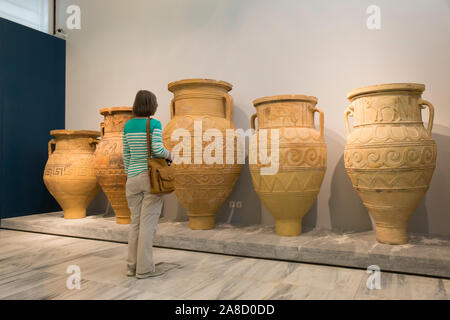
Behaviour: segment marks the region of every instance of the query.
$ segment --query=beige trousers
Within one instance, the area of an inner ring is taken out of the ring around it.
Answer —
[[[155,267],[152,255],[152,249],[154,236],[157,228],[157,224],[162,210],[163,202],[161,196],[149,193],[150,187],[149,182],[148,171],[144,171],[137,176],[133,177],[127,179],[126,188],[126,195],[129,208],[131,212],[131,221],[128,239],[128,267],[135,269],[137,274],[142,274],[155,271]]]

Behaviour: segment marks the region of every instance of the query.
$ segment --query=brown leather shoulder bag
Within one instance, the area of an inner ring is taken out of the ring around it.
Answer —
[[[151,117],[149,117],[147,121],[147,135],[148,157],[148,169],[150,184],[150,193],[155,194],[161,194],[170,193],[174,191],[174,178],[173,167],[169,166],[165,158],[151,158],[151,136],[150,127]]]

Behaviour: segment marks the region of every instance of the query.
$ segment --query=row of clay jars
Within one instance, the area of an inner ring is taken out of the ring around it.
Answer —
[[[174,145],[170,138],[173,131],[180,128],[188,131],[194,139],[194,120],[202,123],[201,136],[209,129],[218,129],[222,135],[226,136],[226,129],[235,129],[233,118],[234,108],[232,97],[228,93],[232,88],[231,84],[221,81],[197,79],[179,81],[169,84],[169,90],[175,94],[171,104],[171,120],[165,128],[163,134],[166,147],[172,149]],[[192,144],[191,155],[191,164],[173,164],[175,168],[175,194],[189,216],[189,226],[193,229],[209,229],[214,228],[216,211],[224,202],[231,192],[242,168],[242,164],[211,164],[194,164],[194,147]],[[126,178],[123,162],[122,135],[125,123],[132,117],[132,108],[123,107],[101,109],[100,113],[104,116],[104,121],[101,125],[101,140],[94,154],[93,163],[98,181],[110,202],[115,213],[117,223],[130,223],[130,215],[125,194]],[[207,145],[205,141],[202,146],[202,152]]]
[[[436,162],[436,148],[431,136],[434,110],[431,104],[420,98],[425,86],[414,84],[390,84],[357,89],[351,92],[348,97],[352,103],[345,116],[355,114],[354,132],[350,133],[347,119],[347,128],[349,132],[348,144],[345,151],[345,164],[353,184],[375,221],[378,241],[393,244],[407,242],[406,227],[407,221],[428,188]],[[261,129],[280,128],[280,143],[279,171],[273,175],[261,175],[262,163],[251,164],[250,169],[255,189],[264,204],[275,218],[276,232],[281,235],[297,235],[301,233],[301,219],[311,207],[318,194],[326,168],[326,148],[323,136],[324,128],[324,114],[316,106],[318,100],[314,97],[300,95],[286,95],[257,99],[254,103],[258,113],[252,117],[252,127],[256,128],[254,122],[258,117],[259,129],[251,139],[250,152],[254,156],[258,149],[257,144]],[[210,128],[218,129],[225,137],[225,130],[235,128],[233,121],[233,102],[228,92],[233,87],[227,82],[202,79],[188,79],[169,84],[169,90],[175,94],[171,106],[171,120],[163,132],[165,144],[171,150],[175,144],[170,138],[175,129],[186,129],[193,137],[195,120],[202,123],[201,134]],[[195,155],[191,151],[191,164],[174,165],[176,174],[175,181],[177,197],[188,213],[191,229],[210,229],[214,227],[215,212],[228,196],[239,175],[242,166],[236,163],[236,153],[233,164],[194,164]],[[116,213],[118,223],[129,223],[129,214],[125,196],[126,175],[123,168],[121,135],[125,122],[131,118],[131,108],[120,107],[101,109],[106,121],[102,125],[102,140],[94,158],[96,174]],[[420,112],[424,105],[430,106],[430,116],[428,132],[424,129]],[[317,111],[320,115],[319,131],[315,129],[314,115]],[[203,152],[207,144],[204,142],[202,148]],[[265,147],[270,150],[270,143]]]
[[[345,152],[345,165],[354,186],[375,222],[378,241],[391,244],[402,244],[407,242],[407,223],[429,186],[436,162],[436,146],[431,136],[434,113],[432,104],[420,98],[425,88],[422,84],[387,84],[356,89],[347,95],[352,104],[346,112],[346,124],[349,136]],[[251,175],[256,192],[275,220],[277,234],[291,236],[301,234],[301,218],[308,212],[318,195],[326,169],[326,147],[324,139],[324,113],[316,108],[317,98],[303,95],[283,95],[257,99],[253,102],[257,112],[250,121],[253,129],[258,118],[259,129],[252,137],[249,150],[250,157],[259,161],[250,165]],[[203,130],[217,128],[222,132],[227,128],[234,128],[232,121],[233,110],[230,96],[225,93],[232,89],[227,82],[201,79],[189,79],[169,84],[169,90],[175,94],[171,106],[171,121],[164,131],[164,140],[170,150],[175,144],[170,140],[171,134],[175,129],[188,129],[192,137],[194,120],[202,120]],[[230,193],[241,169],[239,165],[175,164],[177,197],[189,214],[191,229],[209,229],[214,227],[214,213]],[[262,147],[269,150],[258,150],[258,143],[261,129],[279,129],[279,168],[276,174],[263,175],[260,170],[265,167],[256,154],[261,151],[267,155],[270,148],[270,138]],[[426,106],[431,110],[427,130],[423,125],[421,110]],[[354,132],[349,132],[348,115],[355,115]],[[314,115],[317,111],[320,115],[319,129],[315,130]]]
[[[315,108],[317,98],[298,95],[291,95],[264,98],[254,101],[257,109],[260,129],[280,128],[280,164],[278,173],[271,175],[260,175],[261,164],[251,164],[250,169],[255,189],[264,204],[276,219],[276,232],[281,235],[298,235],[301,231],[301,219],[314,203],[320,188],[326,168],[326,148],[323,136],[323,112]],[[204,79],[187,79],[169,84],[169,90],[175,94],[171,104],[171,120],[162,133],[167,148],[172,150],[179,141],[171,141],[172,133],[178,129],[187,130],[195,142],[195,133],[202,138],[206,130],[217,129],[224,138],[226,129],[235,129],[233,118],[234,110],[233,100],[228,93],[232,87],[228,82]],[[239,176],[242,166],[237,160],[237,139],[233,138],[234,146],[233,163],[226,162],[226,144],[222,144],[223,164],[194,163],[195,149],[192,143],[189,149],[190,164],[173,164],[175,171],[175,194],[188,213],[190,229],[212,229],[215,225],[215,215],[217,210],[224,202],[231,192],[234,185]],[[250,145],[250,153],[256,153],[259,132],[256,132]],[[314,112],[320,112],[320,131],[314,129]],[[202,155],[209,143],[202,139]],[[202,125],[200,130],[194,131],[194,122]],[[270,149],[270,144],[265,146]]]
[[[191,79],[179,81],[169,84],[168,89],[175,94],[171,104],[171,120],[163,131],[164,140],[167,147],[171,150],[174,145],[170,138],[173,131],[180,128],[188,131],[194,139],[194,121],[201,122],[201,136],[209,129],[218,129],[222,135],[226,136],[226,129],[235,129],[233,118],[234,108],[232,97],[228,93],[232,88],[231,84],[221,81],[201,79]],[[191,155],[191,164],[173,164],[175,168],[175,194],[189,216],[189,226],[193,229],[209,229],[214,228],[216,211],[224,202],[229,195],[240,173],[242,165],[236,163],[236,151],[234,164],[194,164],[194,147],[192,144]],[[99,183],[109,200],[116,214],[116,223],[130,223],[130,215],[125,194],[126,176],[123,163],[122,134],[125,123],[132,117],[132,108],[123,107],[101,109],[100,113],[105,117],[101,126],[102,138],[95,152],[93,163]],[[202,153],[208,143],[203,142]]]
[[[404,244],[408,242],[407,229],[408,221],[429,187],[436,164],[436,145],[431,136],[434,116],[434,107],[430,102],[423,100],[421,96],[426,87],[422,84],[397,83],[364,87],[352,91],[347,95],[352,104],[345,112],[345,120],[348,136],[344,157],[346,169],[356,191],[367,208],[375,224],[377,241],[388,244]],[[274,217],[277,235],[297,235],[301,233],[301,220],[316,199],[322,182],[326,167],[326,149],[323,137],[324,126],[323,113],[315,107],[317,99],[313,97],[284,95],[258,99],[253,101],[258,113],[252,117],[251,126],[255,128],[255,118],[259,119],[259,128],[264,129],[279,128],[279,172],[274,175],[261,175],[262,163],[250,164],[250,169],[255,189],[265,206]],[[258,148],[259,129],[250,144],[250,151],[255,159]],[[428,107],[430,116],[427,129],[423,124],[421,110]],[[320,112],[320,131],[315,131],[314,112]],[[351,133],[348,116],[354,116],[354,129]],[[270,150],[270,138],[264,147]]]
[[[117,224],[130,224],[130,214],[125,193],[126,175],[123,162],[122,134],[125,123],[132,117],[132,107],[101,108],[100,113],[104,116],[104,120],[101,124],[101,132],[80,130],[54,130],[49,133],[55,137],[49,143],[49,157],[44,172],[44,182],[50,192],[62,208],[66,219],[79,219],[86,217],[86,209],[101,187],[108,199],[115,213]],[[101,140],[97,139],[100,134]]]

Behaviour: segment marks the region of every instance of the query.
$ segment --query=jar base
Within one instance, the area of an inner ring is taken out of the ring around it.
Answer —
[[[215,216],[189,216],[189,228],[193,230],[207,230],[214,229],[215,225]]]
[[[86,217],[86,209],[71,209],[67,210],[68,209],[64,210],[64,219],[70,219],[68,220],[77,219],[81,219]]]
[[[408,242],[408,237],[406,227],[395,228],[391,227],[386,227],[376,226],[376,238],[377,242],[385,244],[394,245],[400,245],[407,244]]]
[[[281,220],[275,220],[275,230],[276,234],[283,236],[297,236],[301,234],[302,232],[302,223],[301,219],[285,219]]]
[[[131,218],[127,217],[116,217],[116,223],[119,224],[130,224],[131,222]]]

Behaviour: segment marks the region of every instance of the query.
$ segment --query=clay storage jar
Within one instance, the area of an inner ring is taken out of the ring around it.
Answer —
[[[122,140],[123,130],[126,122],[132,118],[132,107],[113,107],[111,108],[104,108],[100,110],[100,114],[104,116],[104,122],[101,123],[101,140],[94,155],[94,165],[98,181],[101,187],[111,204],[116,216],[116,222],[119,224],[129,224],[131,220],[125,190],[127,178],[123,161],[123,144]]]
[[[171,120],[163,131],[164,143],[168,149],[172,149],[179,141],[171,141],[171,136],[175,129],[185,129],[190,133],[191,141],[190,163],[173,164],[175,173],[175,193],[179,201],[186,211],[189,217],[189,228],[194,229],[212,229],[215,225],[215,216],[216,212],[230,194],[242,168],[242,164],[237,164],[236,153],[236,141],[231,141],[235,145],[234,163],[228,165],[225,160],[226,154],[226,129],[235,129],[233,118],[233,101],[228,92],[232,89],[232,85],[226,82],[206,79],[189,79],[170,83],[167,87],[174,95],[171,105]],[[204,153],[206,146],[210,145],[212,141],[204,141],[200,147],[195,150],[195,139],[201,138],[207,129],[214,129],[219,130],[223,137],[223,164],[208,164],[202,159],[201,163],[194,163],[194,151]],[[194,138],[194,120],[201,124],[202,129]]]
[[[69,219],[78,219],[86,217],[86,209],[98,192],[99,188],[92,162],[94,151],[99,140],[97,139],[101,132],[82,130],[78,131],[68,130],[54,130],[49,133],[56,138],[50,140],[48,144],[48,151],[49,157],[45,167],[43,179],[48,190],[57,201],[64,211],[64,218]]]
[[[345,112],[345,119],[348,136],[345,152],[345,166],[356,191],[369,211],[375,225],[377,241],[388,244],[404,244],[408,242],[407,231],[408,221],[420,202],[428,188],[435,168],[436,158],[436,145],[431,136],[434,114],[434,109],[431,103],[422,99],[421,96],[425,88],[423,84],[400,83],[370,86],[354,90],[348,93],[348,98],[352,103]],[[430,117],[428,123],[428,127],[424,128],[421,113],[423,108],[428,108]],[[350,132],[348,116],[354,117],[354,130]]]
[[[312,206],[318,195],[326,169],[327,157],[326,145],[324,139],[324,115],[322,111],[316,108],[317,98],[304,95],[281,95],[257,99],[253,102],[257,112],[251,119],[251,127],[255,130],[255,120],[258,119],[258,129],[252,137],[249,148],[250,158],[257,159],[252,165],[250,161],[250,171],[254,187],[263,204],[275,219],[275,230],[278,235],[287,236],[296,236],[302,233],[302,219]],[[261,163],[260,153],[271,155],[271,129],[279,129],[279,169],[275,174],[261,174],[261,168],[268,166]],[[259,136],[265,129],[267,136],[267,144],[260,143]],[[315,129],[314,116],[316,112],[320,115],[319,131]]]

